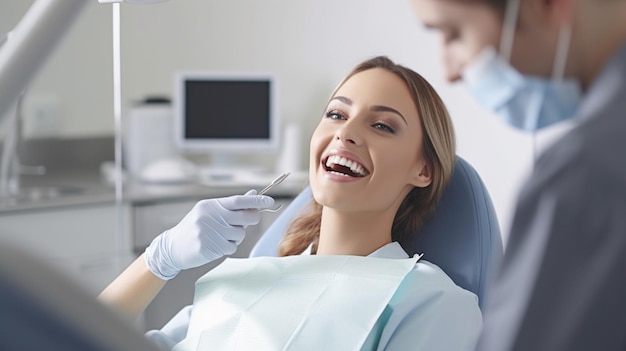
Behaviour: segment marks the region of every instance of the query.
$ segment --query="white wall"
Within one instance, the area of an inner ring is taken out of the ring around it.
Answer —
[[[150,94],[172,94],[172,72],[183,69],[253,71],[277,72],[280,82],[280,110],[283,121],[300,123],[307,140],[320,117],[324,105],[332,89],[354,64],[370,56],[384,54],[417,70],[433,84],[447,103],[455,124],[458,140],[458,153],[476,167],[486,183],[496,207],[503,230],[508,228],[518,187],[528,171],[532,157],[532,138],[509,129],[475,104],[460,85],[450,85],[444,82],[439,62],[437,37],[421,28],[413,16],[408,0],[295,0],[173,0],[163,4],[147,6],[122,5],[122,52],[123,98],[127,105]],[[57,102],[61,111],[58,135],[66,137],[112,133],[111,7],[93,0],[70,34],[34,83],[29,95],[31,101],[51,99]],[[11,28],[32,1],[0,0],[0,32]],[[308,142],[303,147],[303,153],[308,151]]]

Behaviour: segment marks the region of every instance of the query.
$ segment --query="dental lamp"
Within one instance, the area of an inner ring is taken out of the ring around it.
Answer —
[[[7,36],[0,40],[0,126],[6,117],[8,110],[17,100],[20,95],[28,86],[59,42],[87,4],[89,0],[36,0],[14,29]],[[163,2],[168,0],[98,0],[99,3],[115,3],[148,4]]]

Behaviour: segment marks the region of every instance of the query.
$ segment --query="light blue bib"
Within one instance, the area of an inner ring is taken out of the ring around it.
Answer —
[[[412,270],[419,258],[394,259],[354,256],[330,256],[263,257],[244,259],[228,259],[197,281],[193,310],[186,339],[177,345],[173,350],[272,350],[360,350],[371,330],[406,275]]]

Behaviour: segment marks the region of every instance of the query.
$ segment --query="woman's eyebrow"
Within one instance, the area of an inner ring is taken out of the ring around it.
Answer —
[[[339,101],[344,103],[348,105],[352,105],[352,100],[346,97],[342,96],[336,96],[332,98],[331,101],[334,100],[339,100]]]
[[[387,106],[379,105],[375,105],[370,108],[371,111],[382,112],[389,112],[394,113],[401,117],[404,122],[408,125],[408,123],[404,116],[398,111],[397,110]]]
[[[401,117],[405,123],[406,124],[408,125],[408,123],[404,116],[398,111],[397,110],[387,106],[381,105],[375,105],[371,107],[370,108],[371,111],[380,112],[389,112],[394,113]],[[336,96],[331,99],[332,100],[337,100],[348,105],[352,105],[352,100],[346,97],[342,96]]]

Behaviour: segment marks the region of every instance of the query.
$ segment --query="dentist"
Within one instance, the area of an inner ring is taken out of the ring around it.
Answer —
[[[537,160],[533,173],[526,183],[519,199],[502,268],[493,282],[484,313],[485,324],[479,350],[622,350],[626,345],[626,282],[623,278],[626,267],[626,90],[626,0],[412,0],[415,14],[426,27],[435,29],[442,34],[443,59],[449,82],[463,81],[474,96],[511,126],[531,132],[563,120],[576,119],[577,126],[558,141]]]

